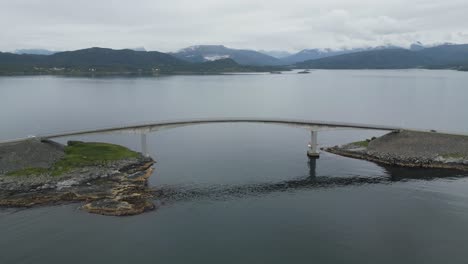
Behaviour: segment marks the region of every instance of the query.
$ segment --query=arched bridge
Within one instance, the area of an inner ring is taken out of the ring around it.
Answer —
[[[62,137],[84,135],[103,133],[136,133],[141,134],[142,152],[147,155],[146,133],[186,126],[219,123],[255,123],[281,125],[296,127],[309,130],[311,134],[311,140],[309,146],[308,155],[311,157],[318,157],[319,154],[317,146],[317,135],[318,131],[328,130],[349,129],[380,130],[386,131],[405,130],[428,132],[436,132],[432,130],[422,130],[410,129],[394,126],[377,125],[341,122],[323,121],[317,121],[293,119],[252,118],[212,118],[208,119],[191,119],[181,120],[163,121],[126,125],[95,129],[73,131],[58,133],[33,136],[40,139],[50,139]],[[0,144],[16,142],[27,140],[29,138],[21,138],[0,142]]]

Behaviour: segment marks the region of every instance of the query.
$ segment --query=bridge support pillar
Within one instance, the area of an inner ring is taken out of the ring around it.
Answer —
[[[141,150],[142,154],[146,157],[149,157],[148,149],[147,144],[147,137],[146,133],[142,133],[141,136]]]
[[[319,158],[318,142],[317,135],[318,137],[318,132],[316,131],[311,131],[311,140],[308,146],[309,148],[307,154],[310,158]]]

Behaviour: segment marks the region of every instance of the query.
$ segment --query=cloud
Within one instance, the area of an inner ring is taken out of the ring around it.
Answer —
[[[297,50],[304,48],[333,48],[380,45],[389,43],[407,46],[418,40],[428,44],[447,41],[458,42],[468,42],[468,20],[464,19],[468,10],[468,0],[413,0],[410,5],[406,0],[385,1],[381,0],[329,0],[325,1],[309,0],[244,0],[230,1],[208,0],[174,0],[170,1],[154,0],[105,0],[99,1],[83,0],[79,1],[63,0],[17,0],[5,2],[0,6],[0,23],[2,30],[0,50],[10,51],[19,48],[45,48],[57,50],[66,50],[97,46],[120,48],[143,46],[150,50],[172,51],[189,45],[200,44],[224,44],[228,46],[240,48]]]

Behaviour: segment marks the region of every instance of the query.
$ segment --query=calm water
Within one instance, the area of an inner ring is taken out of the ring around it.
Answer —
[[[43,207],[25,210],[0,209],[0,263],[468,263],[468,178],[457,172],[392,168],[324,153],[318,161],[312,162],[305,156],[309,133],[300,129],[268,125],[238,124],[222,124],[187,127],[158,132],[148,136],[151,154],[158,162],[149,184],[164,191],[165,195],[156,200],[158,210],[137,216],[119,218],[93,215],[78,210],[79,204]],[[310,74],[202,76],[177,76],[153,78],[74,78],[52,77],[0,77],[0,140],[37,134],[141,122],[198,117],[269,117],[340,121],[394,125],[409,127],[468,132],[468,88],[468,74],[451,71],[314,71]],[[332,131],[319,133],[319,142],[323,147],[384,134],[377,131]],[[139,137],[131,134],[114,134],[72,138],[117,143],[139,150]]]

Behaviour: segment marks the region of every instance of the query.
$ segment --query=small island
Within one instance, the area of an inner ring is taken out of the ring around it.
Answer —
[[[151,200],[152,196],[147,184],[147,179],[152,175],[154,160],[150,158],[121,146],[112,144],[92,142],[71,141],[65,146],[56,142],[48,140],[31,139],[25,141],[0,145],[0,206],[7,207],[27,207],[68,202],[85,202],[81,208],[91,213],[119,216],[139,214],[155,208]]]
[[[407,167],[432,168],[443,169],[454,169],[468,171],[468,136],[443,134],[444,133],[408,131],[394,131],[382,136],[383,137],[369,139],[340,146],[329,147],[323,150],[343,156],[367,160],[388,165],[393,165]]]

